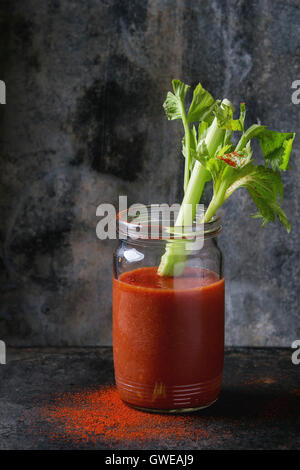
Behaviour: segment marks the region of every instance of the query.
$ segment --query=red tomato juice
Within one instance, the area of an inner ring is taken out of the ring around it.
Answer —
[[[217,399],[221,386],[224,351],[224,279],[219,279],[218,275],[208,270],[196,268],[186,268],[183,275],[179,277],[159,277],[156,267],[144,267],[120,274],[119,279],[113,279],[113,330],[115,375],[118,391],[124,401],[134,406],[154,410],[174,411],[206,407]]]

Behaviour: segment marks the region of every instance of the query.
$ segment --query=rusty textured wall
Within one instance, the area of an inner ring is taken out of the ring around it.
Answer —
[[[300,106],[291,103],[291,82],[299,78],[300,34],[300,11],[298,1],[258,0],[197,1],[187,0],[46,0],[2,0],[0,18],[1,26],[0,79],[5,80],[7,88],[7,105],[1,105],[1,286],[0,337],[12,345],[105,345],[111,343],[111,256],[113,242],[98,242],[95,233],[97,205],[102,202],[117,203],[119,194],[127,194],[130,202],[172,202],[181,200],[183,164],[180,149],[181,128],[179,123],[168,123],[161,107],[172,78],[178,77],[194,86],[199,80],[216,97],[226,96],[234,102],[247,101],[250,121],[258,119],[274,128],[284,131],[298,130]],[[221,242],[226,256],[227,300],[226,344],[245,345],[288,345],[300,335],[299,297],[299,143],[297,139],[290,172],[285,175],[285,209],[293,223],[293,232],[288,237],[281,227],[272,225],[260,230],[259,221],[248,218],[255,209],[247,194],[242,192],[228,203]]]

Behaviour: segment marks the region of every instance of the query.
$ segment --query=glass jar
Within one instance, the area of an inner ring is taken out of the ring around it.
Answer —
[[[124,217],[124,212],[118,215],[119,236],[123,237],[114,253],[113,268],[113,343],[115,378],[120,397],[128,404],[139,409],[160,412],[186,412],[204,408],[216,401],[221,388],[224,351],[224,294],[223,257],[217,243],[217,237],[221,230],[221,220],[216,215],[209,224],[197,224],[203,214],[198,213],[193,225],[182,229],[180,240],[174,237],[174,226],[166,225],[152,205],[152,210],[143,226],[148,232],[135,230],[141,225],[135,222],[134,217]],[[173,256],[173,264],[180,266],[175,276],[158,276],[157,269],[166,250]],[[155,227],[154,235],[150,230]]]

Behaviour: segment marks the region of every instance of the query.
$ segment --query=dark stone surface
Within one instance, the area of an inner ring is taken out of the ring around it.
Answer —
[[[180,0],[145,1],[97,0],[78,1],[1,0],[1,24],[0,79],[5,80],[7,88],[7,104],[0,107],[1,144],[0,239],[1,295],[0,318],[0,338],[15,346],[65,346],[106,345],[111,343],[111,257],[113,243],[96,240],[96,207],[104,201],[117,205],[119,195],[128,195],[129,203],[177,202],[181,200],[183,160],[180,154],[181,125],[166,120],[161,106],[172,78],[178,77],[194,86],[200,80],[216,98],[228,97],[238,106],[240,100],[247,101],[249,122],[258,119],[277,130],[290,131],[299,129],[299,107],[291,102],[291,82],[299,78],[300,30],[299,0],[226,0],[202,1]],[[291,162],[291,171],[284,175],[285,191],[284,207],[293,224],[293,231],[289,236],[276,224],[260,230],[259,221],[249,219],[254,207],[246,191],[239,191],[227,205],[221,244],[224,250],[227,285],[226,344],[288,346],[300,335],[299,312],[299,143],[297,138]]]
[[[36,417],[41,406],[57,402],[59,393],[87,389],[113,383],[113,372],[112,353],[110,348],[52,349],[53,350],[25,349],[8,351],[8,364],[0,366],[0,449],[32,449],[107,448],[187,449],[300,449],[300,366],[293,365],[291,361],[291,350],[270,348],[260,349],[230,349],[226,351],[223,387],[218,402],[209,408],[191,415],[186,420],[186,435],[193,436],[193,430],[201,428],[201,433],[197,440],[191,437],[178,439],[164,438],[151,442],[146,439],[143,444],[123,442],[105,441],[101,435],[97,436],[95,441],[83,443],[77,440],[50,439],[51,427],[45,418],[38,418],[32,427],[32,417]]]

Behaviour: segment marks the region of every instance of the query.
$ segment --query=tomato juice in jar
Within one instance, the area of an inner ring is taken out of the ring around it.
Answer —
[[[224,294],[223,257],[217,243],[217,236],[221,230],[221,220],[216,215],[211,222],[190,228],[180,242],[171,238],[169,230],[164,230],[163,222],[153,210],[147,220],[148,225],[161,225],[158,235],[131,233],[135,220],[119,214],[119,232],[126,233],[114,254],[113,275],[113,342],[115,377],[117,388],[121,398],[128,404],[140,409],[161,412],[184,412],[204,408],[216,401],[221,388],[224,351]],[[180,253],[177,258],[180,266],[175,276],[160,276],[158,270],[160,260],[166,249],[166,243],[172,251],[177,246]]]

